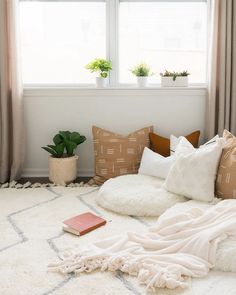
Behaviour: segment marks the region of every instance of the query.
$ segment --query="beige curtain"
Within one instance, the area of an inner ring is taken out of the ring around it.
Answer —
[[[19,64],[20,62],[19,54],[18,25],[18,6],[19,4],[17,0],[0,0],[0,181],[1,183],[19,178],[23,164],[24,144],[23,127],[22,98],[23,100]]]
[[[209,72],[208,95],[206,118],[206,132],[207,138],[211,138],[217,133],[222,134],[223,130],[227,129],[236,135],[236,0],[208,0],[210,25],[209,44]]]

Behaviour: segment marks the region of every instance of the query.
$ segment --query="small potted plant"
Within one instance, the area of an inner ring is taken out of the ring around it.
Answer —
[[[175,72],[167,71],[167,69],[164,73],[160,73],[161,79],[161,86],[164,87],[187,87],[188,85],[188,76],[190,75],[187,71],[177,72],[173,71]]]
[[[57,185],[64,185],[69,183],[75,180],[77,176],[77,164],[78,156],[74,154],[74,150],[87,139],[85,136],[81,135],[77,132],[63,131],[59,131],[59,133],[54,136],[53,141],[54,145],[48,145],[42,148],[51,154],[49,157],[49,177],[50,181],[51,181]]]
[[[102,88],[103,88],[106,86],[108,74],[112,70],[112,66],[111,61],[97,58],[86,65],[86,69],[89,69],[93,74],[93,72],[97,72],[99,75],[100,76],[96,77],[96,83],[97,87]]]
[[[141,63],[134,67],[131,71],[131,73],[137,77],[137,82],[138,86],[142,88],[147,86],[147,80],[149,76],[153,75],[153,73],[151,73],[150,67],[144,63]]]

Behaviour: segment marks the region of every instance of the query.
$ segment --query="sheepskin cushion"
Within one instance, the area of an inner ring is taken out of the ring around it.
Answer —
[[[137,174],[133,175],[125,175],[114,178],[107,181],[102,185],[98,193],[97,202],[100,206],[123,215],[144,216],[159,216],[167,209],[179,202],[187,201],[183,196],[181,196],[167,192],[162,186],[164,181],[156,177]]]

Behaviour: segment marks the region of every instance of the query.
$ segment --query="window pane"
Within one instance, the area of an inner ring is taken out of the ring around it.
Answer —
[[[156,74],[149,79],[151,83],[160,82],[160,78],[159,73],[165,70],[179,71],[188,70],[191,74],[189,78],[191,83],[204,83],[206,80],[206,63],[207,11],[206,2],[172,2],[168,1],[152,2],[147,2],[120,2],[119,33],[119,45],[120,49],[119,54],[120,59],[119,64],[119,75],[121,83],[132,83],[136,81],[129,70],[138,63],[145,62],[150,65],[152,69]]]
[[[23,78],[24,83],[29,84],[37,84],[94,83],[94,77],[84,67],[88,62],[97,57],[106,58],[106,14],[105,2],[85,2],[20,2],[21,23],[20,26],[21,31]]]

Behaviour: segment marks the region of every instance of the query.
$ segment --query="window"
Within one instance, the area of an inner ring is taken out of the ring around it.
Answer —
[[[22,57],[23,78],[24,84],[85,84],[94,82],[93,76],[85,69],[85,65],[91,60],[98,56],[106,58],[106,6],[105,2],[94,2],[86,1],[82,2],[44,1],[21,1],[20,6]]]
[[[135,83],[135,78],[129,70],[138,63],[146,62],[155,74],[150,79],[150,83],[159,84],[160,80],[159,73],[166,69],[178,71],[188,70],[191,74],[189,83],[206,83],[207,31],[207,7],[206,0],[119,0],[86,0],[40,0],[36,1],[20,0],[20,26],[22,50],[23,80],[25,84],[42,85],[85,85],[94,84],[94,75],[84,68],[88,62],[98,57],[110,59],[113,65],[113,70],[110,75],[110,86],[126,85]]]
[[[189,78],[191,83],[204,83],[206,80],[206,41],[207,33],[206,2],[188,1],[176,1],[136,2],[122,1],[120,5],[119,34],[119,49],[120,57],[119,68],[120,82],[124,83],[129,82],[134,82],[134,78],[131,74],[129,70],[133,65],[143,61],[150,65],[153,71],[159,73],[165,69],[179,71],[188,70],[191,74]],[[155,82],[157,77],[152,75],[151,81]]]

